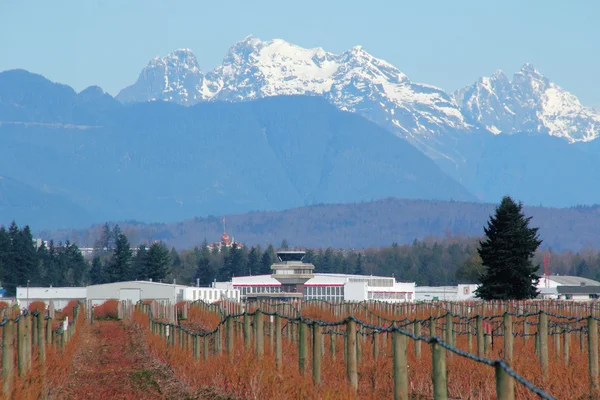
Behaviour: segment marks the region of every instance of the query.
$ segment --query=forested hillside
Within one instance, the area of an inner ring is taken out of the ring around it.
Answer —
[[[278,243],[285,237],[292,245],[316,248],[365,248],[373,246],[388,246],[393,243],[408,244],[428,236],[440,237],[449,236],[483,236],[483,227],[494,210],[495,204],[415,200],[389,198],[379,201],[348,204],[316,205],[275,212],[255,212],[226,216],[226,231],[237,240],[249,245],[261,245],[265,247],[272,243]],[[532,225],[540,228],[543,248],[551,248],[558,251],[567,250],[575,251],[587,247],[600,248],[600,206],[583,206],[561,209],[538,207],[524,207],[525,213],[532,216]],[[166,224],[145,224],[132,221],[118,223],[135,244],[145,241],[160,240],[177,249],[193,248],[204,240],[217,241],[223,232],[222,217],[210,216]],[[64,241],[68,239],[85,247],[91,247],[102,231],[102,225],[96,225],[85,229],[38,232],[41,237]]]

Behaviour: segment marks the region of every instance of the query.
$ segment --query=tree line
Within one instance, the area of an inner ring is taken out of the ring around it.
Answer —
[[[169,249],[162,241],[147,241],[134,247],[119,226],[105,223],[99,236],[94,242],[94,255],[84,258],[76,244],[67,241],[56,244],[51,241],[36,248],[29,226],[20,228],[13,222],[8,228],[0,227],[0,279],[8,295],[13,295],[17,286],[81,286],[127,280],[149,280],[190,285],[208,286],[215,281],[228,281],[234,276],[271,274],[270,266],[276,259],[276,246],[270,245],[265,248],[259,246],[209,247],[206,240],[193,248],[184,250]],[[331,247],[306,249],[305,261],[315,264],[315,272],[394,276],[398,281],[415,282],[420,286],[435,285],[454,285],[458,283],[479,283],[487,271],[479,252],[483,238],[461,236],[438,238],[430,236],[406,245],[393,244],[389,246],[364,249],[335,249]],[[541,273],[537,268],[546,253],[550,255],[552,273],[581,276],[600,280],[600,251],[588,249],[576,253],[568,251],[558,253],[551,250],[543,251],[539,250],[527,254],[532,255],[529,268]],[[287,240],[283,240],[277,248],[288,248]]]

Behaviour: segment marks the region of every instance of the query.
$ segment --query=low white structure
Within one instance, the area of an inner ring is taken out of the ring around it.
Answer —
[[[28,308],[31,303],[35,301],[43,301],[48,306],[51,299],[55,309],[60,310],[66,306],[70,300],[85,300],[87,296],[87,292],[85,287],[28,287],[16,287],[16,299],[20,308]]]
[[[456,286],[417,286],[415,289],[417,301],[459,301],[472,300],[476,298],[474,291],[478,288],[479,284],[460,284]]]
[[[222,300],[227,300],[236,302],[240,301],[240,291],[236,289],[230,288],[185,287],[184,292],[184,300],[191,301],[201,300],[208,303],[213,303]]]
[[[221,300],[240,301],[240,291],[232,288],[226,289],[206,288],[146,281],[126,281],[79,287],[52,287],[48,288],[40,287],[17,287],[17,302],[21,308],[28,307],[33,301],[44,301],[47,306],[51,299],[56,309],[61,309],[72,300],[91,301],[91,305],[99,305],[110,299],[123,300],[132,300],[134,303],[141,300],[154,300],[175,303],[179,301],[190,301],[201,300],[212,303]]]
[[[188,286],[147,281],[127,281],[123,282],[117,282],[88,286],[87,289],[87,298],[94,305],[99,305],[110,299],[123,300],[131,300],[135,303],[141,300],[145,300],[170,301],[172,304],[185,299],[184,294],[186,287]]]
[[[413,301],[415,297],[415,283],[396,282],[395,277],[366,276],[360,275],[315,273],[313,277],[304,284],[304,300],[346,301],[358,301],[375,300],[393,302]],[[242,301],[255,294],[266,293],[282,293],[282,285],[270,275],[257,275],[255,276],[233,277],[231,282],[215,282],[213,287],[223,289],[239,289]]]
[[[600,282],[588,278],[573,276],[569,276],[551,275],[547,276],[543,275],[539,281],[537,287],[540,292],[540,298],[547,299],[561,299],[579,301],[588,301],[592,299],[598,299],[600,296]]]

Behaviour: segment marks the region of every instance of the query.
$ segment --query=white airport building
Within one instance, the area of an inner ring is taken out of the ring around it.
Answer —
[[[476,299],[474,292],[479,285],[477,284],[460,284],[456,286],[417,286],[415,289],[416,301],[463,301]]]
[[[110,299],[123,300],[131,300],[135,302],[142,300],[154,300],[175,303],[179,301],[193,301],[200,300],[211,303],[226,299],[232,301],[240,301],[240,291],[233,289],[220,289],[212,287],[196,287],[147,281],[126,281],[79,287],[17,287],[16,300],[21,308],[28,307],[33,301],[44,301],[48,305],[51,300],[58,311],[66,306],[71,299],[91,301],[93,305],[99,305]]]
[[[559,299],[579,301],[587,301],[600,298],[600,282],[587,278],[572,276],[550,275],[543,275],[539,281],[538,286],[538,290],[540,290],[540,297],[546,299]]]
[[[55,308],[59,310],[63,308],[72,300],[86,300],[87,294],[86,287],[16,287],[16,296],[17,304],[19,304],[20,308],[28,308],[31,303],[37,301],[43,301],[46,305],[47,308],[51,300]]]
[[[312,278],[304,283],[304,300],[322,300],[335,302],[348,301],[361,301],[374,300],[392,302],[414,301],[415,297],[415,283],[396,282],[395,278],[391,277],[370,276],[343,274],[314,273]],[[282,292],[282,284],[270,275],[254,275],[256,276],[233,277],[231,282],[215,282],[214,287],[220,289],[238,290],[243,301],[261,294],[276,294]]]

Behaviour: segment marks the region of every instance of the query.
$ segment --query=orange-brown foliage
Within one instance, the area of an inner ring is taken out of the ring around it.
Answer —
[[[215,356],[213,342],[210,338],[209,361],[194,360],[192,348],[181,350],[179,345],[167,347],[158,335],[147,334],[149,349],[173,368],[178,377],[193,387],[211,386],[219,388],[229,395],[244,398],[267,398],[290,399],[302,397],[352,399],[376,399],[393,397],[391,334],[379,334],[379,358],[375,360],[373,354],[373,336],[358,335],[361,352],[358,374],[359,384],[358,392],[354,392],[347,384],[343,335],[325,335],[325,351],[322,363],[322,384],[316,387],[311,378],[312,360],[310,346],[305,375],[300,374],[298,364],[298,346],[284,336],[283,345],[283,371],[275,370],[274,355],[267,329],[265,340],[265,356],[260,362],[251,347],[245,350],[242,334],[235,334],[233,363],[225,352],[225,334],[221,335],[223,353]],[[543,378],[538,358],[534,351],[534,337],[516,336],[514,342],[513,369],[532,383],[558,398],[582,399],[589,395],[589,374],[587,364],[587,341],[580,349],[579,332],[571,332],[569,364],[564,361],[564,347],[555,347],[555,335],[549,336],[549,355],[550,363],[548,380]],[[303,317],[328,321],[338,321],[351,314],[365,322],[377,325],[390,325],[386,318],[397,320],[397,325],[402,325],[406,319],[438,317],[436,335],[443,337],[441,327],[445,324],[444,309],[405,306],[401,315],[398,307],[379,306],[357,307],[347,311],[340,307],[314,304],[302,307]],[[450,398],[496,399],[494,368],[446,351],[448,389]],[[409,338],[407,349],[409,372],[409,389],[412,397],[431,398],[433,394],[431,378],[432,364],[430,346],[421,341],[421,355],[416,358],[413,340]],[[220,321],[221,316],[192,306],[186,326],[212,330]],[[493,360],[503,357],[503,338],[495,336],[486,357]],[[476,338],[472,339],[470,348],[467,335],[457,334],[456,346],[463,351],[476,352]],[[492,307],[487,309],[464,308],[464,314],[473,316],[481,312],[485,315],[502,315],[501,309]],[[534,399],[538,397],[516,381],[516,399]],[[469,326],[465,320],[454,318],[454,329],[462,333]],[[522,334],[525,319],[514,317],[514,332]],[[529,333],[535,333],[537,316],[527,317]],[[137,312],[136,321],[143,326],[148,326],[147,316]],[[329,350],[332,336],[335,341],[335,360]],[[498,327],[503,318],[496,318],[490,321],[491,327]],[[569,309],[549,310],[568,315]],[[573,329],[582,326],[584,322],[572,322]],[[429,336],[429,327],[423,327],[423,334]],[[412,323],[402,328],[412,331]],[[345,329],[343,325],[335,329],[342,333]],[[289,325],[283,329],[284,335],[288,334]]]
[[[118,305],[119,305],[118,301],[114,299],[111,299],[106,301],[102,304],[94,308],[94,317],[98,319],[118,319]]]
[[[32,312],[38,311],[41,312],[45,311],[46,307],[45,302],[43,301],[34,301],[32,302],[31,302],[28,308],[29,311]]]
[[[22,400],[31,400],[48,397],[46,395],[42,396],[43,393],[47,394],[50,389],[66,379],[71,366],[74,354],[79,344],[80,336],[78,329],[62,350],[57,348],[55,344],[48,344],[45,346],[46,354],[46,363],[42,366],[39,359],[39,353],[36,346],[33,347],[32,356],[32,368],[24,377],[19,377],[17,372],[16,327],[14,328],[15,334],[13,345],[14,359],[14,379],[12,383],[12,392],[10,398]],[[81,312],[78,316],[77,324],[83,323],[83,316]]]

